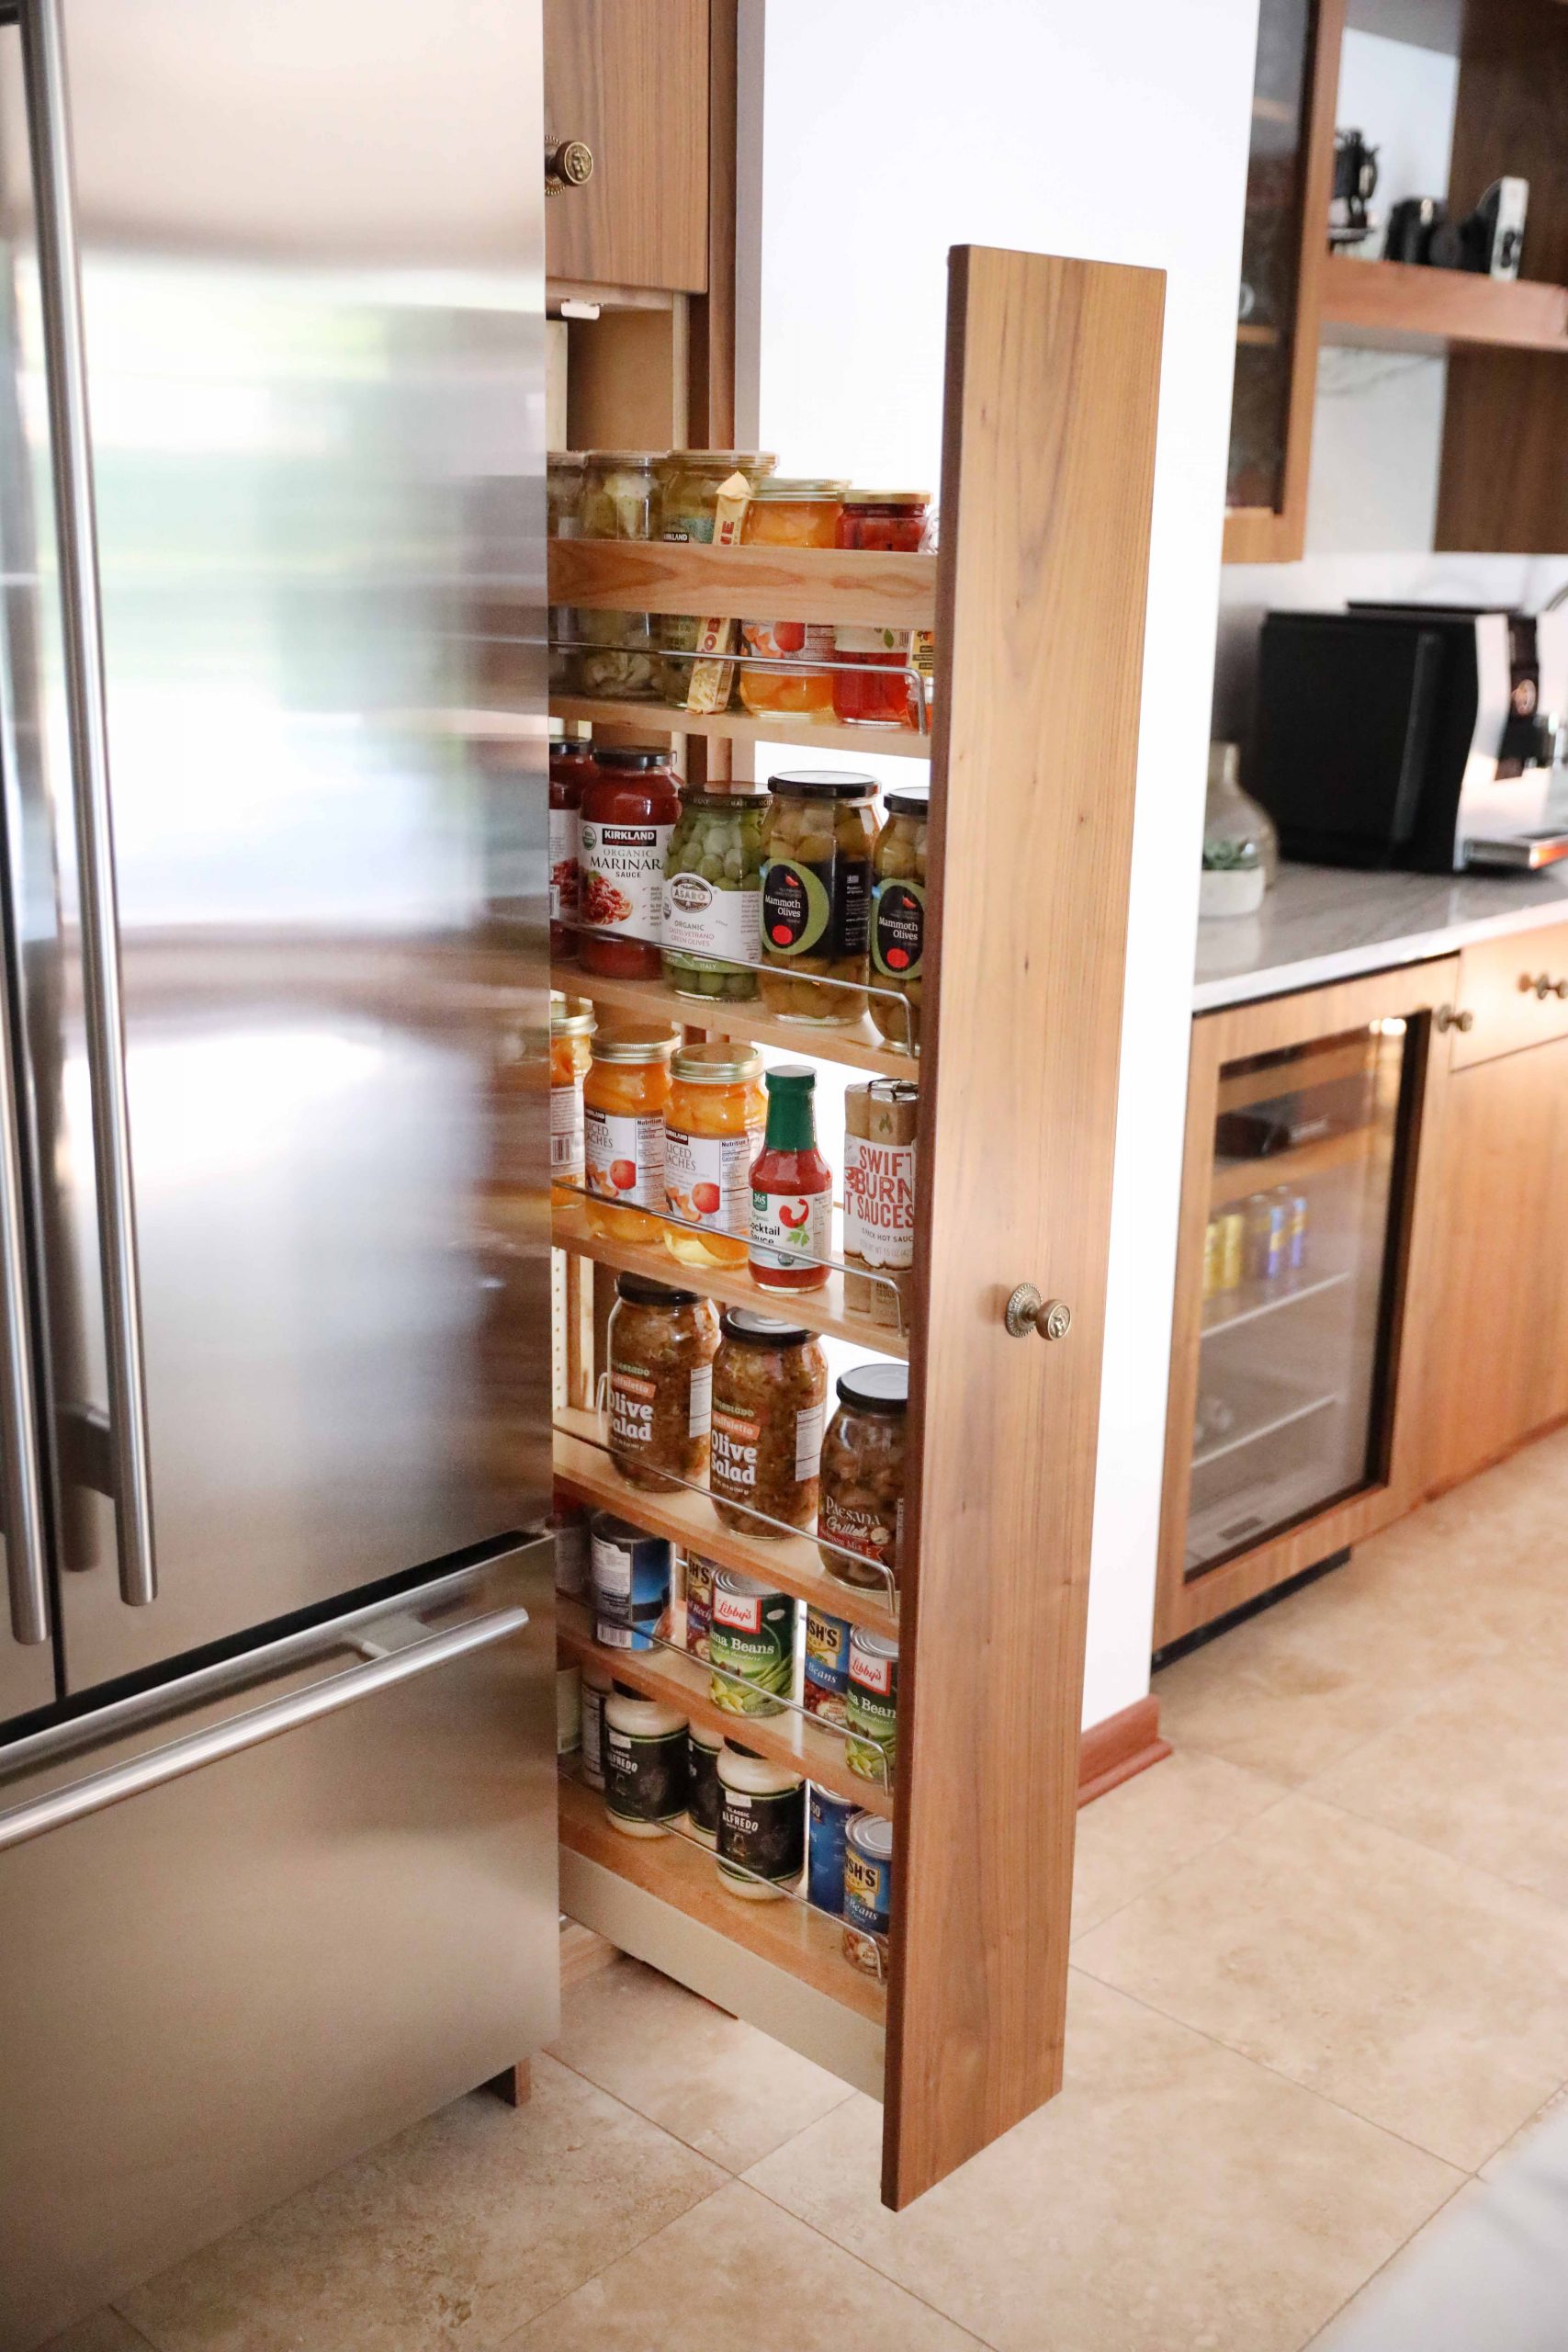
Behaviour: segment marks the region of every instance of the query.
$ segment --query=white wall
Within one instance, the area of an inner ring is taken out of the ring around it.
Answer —
[[[761,54],[761,91],[743,185],[761,204],[755,378],[761,446],[780,452],[780,469],[935,487],[938,479],[946,254],[953,243],[986,243],[1157,266],[1169,274],[1150,581],[1085,1721],[1100,1721],[1146,1690],[1196,901],[1257,0],[1127,0],[1101,9],[1057,0],[750,0],[744,28],[749,66]]]

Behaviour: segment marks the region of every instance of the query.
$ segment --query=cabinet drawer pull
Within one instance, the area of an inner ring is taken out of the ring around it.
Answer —
[[[1025,1339],[1032,1330],[1045,1340],[1055,1341],[1066,1337],[1071,1327],[1071,1309],[1062,1301],[1043,1299],[1041,1293],[1031,1283],[1018,1285],[1010,1295],[1005,1311],[1006,1327],[1010,1336]]]
[[[594,161],[592,152],[586,142],[573,139],[552,143],[547,141],[545,154],[545,180],[547,195],[551,196],[585,185],[593,174]]]
[[[1452,1007],[1445,1004],[1438,1009],[1434,1019],[1438,1033],[1447,1034],[1451,1028],[1467,1035],[1473,1029],[1475,1018],[1473,1012],[1468,1008],[1457,1011]]]
[[[1538,976],[1527,973],[1521,976],[1519,986],[1521,992],[1533,992],[1540,1001],[1554,996],[1561,1000],[1568,1000],[1568,979],[1553,979],[1548,973],[1542,973]]]

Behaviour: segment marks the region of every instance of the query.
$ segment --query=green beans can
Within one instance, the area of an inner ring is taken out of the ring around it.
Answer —
[[[755,998],[756,975],[740,957],[754,965],[758,956],[764,800],[761,795],[687,786],[681,793],[682,813],[668,843],[663,887],[661,932],[664,978],[678,994],[712,1001],[740,1001]]]
[[[856,1626],[852,1634],[845,1710],[846,1733],[845,1761],[850,1770],[886,1788],[894,1786],[897,1744],[898,1645],[893,1637]]]
[[[719,1568],[715,1574],[709,1641],[710,1694],[715,1705],[742,1716],[779,1713],[793,1691],[797,1607],[795,1598],[733,1571]]]

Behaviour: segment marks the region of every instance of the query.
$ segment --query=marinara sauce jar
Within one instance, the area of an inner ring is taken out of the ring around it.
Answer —
[[[593,752],[595,772],[583,785],[581,813],[581,909],[580,961],[584,970],[612,978],[659,978],[661,969],[660,941],[664,869],[669,839],[681,815],[679,784],[667,746],[600,746]]]
[[[906,673],[911,665],[910,632],[876,626],[839,625],[834,631],[834,662],[855,665],[832,671],[832,712],[839,722],[901,726],[916,725],[919,715],[912,707],[914,685]],[[851,491],[846,494],[838,522],[836,542],[840,548],[881,551],[919,552],[926,543],[930,493],[901,491]]]
[[[552,739],[549,749],[548,823],[550,952],[553,960],[571,960],[577,956],[580,910],[581,807],[584,784],[596,770],[592,748],[587,741],[575,739]]]

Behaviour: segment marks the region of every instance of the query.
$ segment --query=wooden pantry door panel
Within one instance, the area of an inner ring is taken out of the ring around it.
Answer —
[[[581,140],[593,153],[593,172],[588,182],[549,197],[546,212],[547,266],[550,277],[594,284],[702,292],[707,286],[709,107],[709,0],[544,0],[546,145]]]
[[[911,1358],[911,1573],[901,1608],[901,1747],[884,2168],[884,2198],[902,2206],[1056,2092],[1061,2074],[1082,1677],[1164,283],[1159,272],[977,248],[955,248],[951,264],[932,798],[935,859],[918,1178],[924,1243]],[[1008,1336],[1003,1308],[1022,1282],[1071,1306],[1071,1333],[1055,1343]]]

